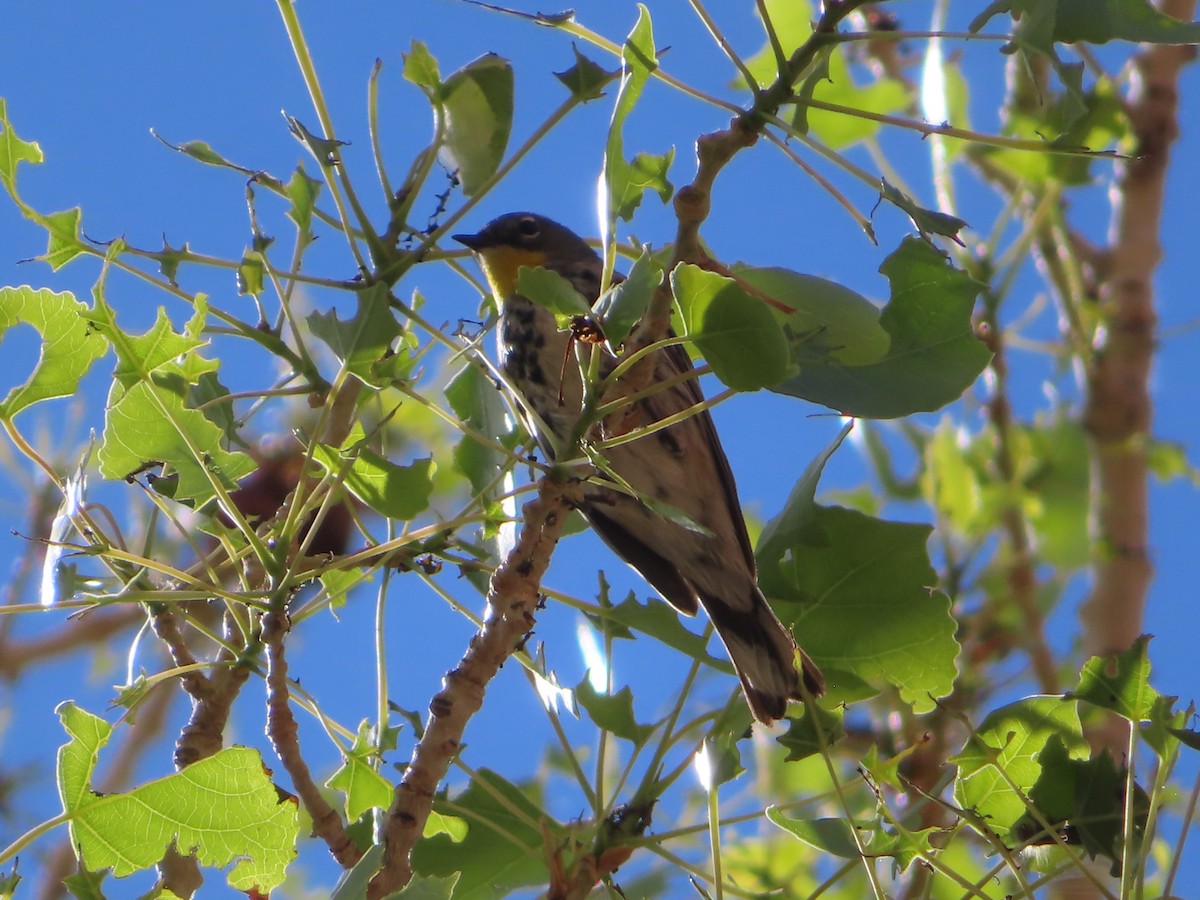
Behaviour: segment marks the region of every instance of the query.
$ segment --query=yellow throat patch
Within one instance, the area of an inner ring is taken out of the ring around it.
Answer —
[[[544,252],[515,247],[508,245],[499,245],[483,249],[478,253],[484,273],[495,296],[502,301],[516,294],[517,277],[521,267],[537,268],[545,264],[546,256]]]

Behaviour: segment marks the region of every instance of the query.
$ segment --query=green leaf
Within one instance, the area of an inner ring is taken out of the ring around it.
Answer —
[[[882,115],[901,113],[914,103],[912,92],[900,81],[882,74],[873,74],[873,80],[860,86],[856,82],[845,57],[846,47],[832,47],[819,58],[824,62],[803,84],[798,94],[795,124],[799,131],[813,135],[833,150],[843,150],[877,135],[883,125],[874,119],[805,106],[804,100],[808,97],[856,110]]]
[[[390,381],[380,377],[381,365],[390,354],[393,341],[402,334],[402,329],[390,309],[388,286],[382,282],[355,292],[356,312],[353,318],[344,322],[340,320],[336,309],[330,309],[326,314],[315,310],[306,320],[313,334],[328,345],[346,369],[367,385],[379,388],[390,386]]]
[[[457,416],[476,433],[498,441],[509,433],[504,405],[495,384],[478,365],[467,364],[451,378],[445,389],[446,399]],[[489,499],[497,497],[505,488],[499,477],[508,456],[493,446],[482,443],[470,434],[464,434],[454,450],[454,462],[459,471],[466,475],[475,494]]]
[[[933,411],[958,398],[986,366],[991,354],[973,332],[971,317],[975,296],[983,286],[952,266],[940,253],[920,239],[908,238],[885,260],[880,270],[891,282],[892,298],[877,320],[890,339],[886,357],[865,364],[846,364],[831,354],[822,362],[809,355],[803,335],[793,338],[793,352],[800,367],[799,374],[773,386],[772,390],[823,404],[847,415],[880,418],[894,418],[921,411]]]
[[[969,224],[964,220],[948,214],[919,207],[913,199],[892,185],[884,177],[881,181],[881,197],[899,208],[907,214],[922,236],[934,234],[948,237],[963,246],[957,233]]]
[[[576,316],[587,316],[592,312],[588,302],[569,280],[557,272],[543,268],[532,268],[523,266],[518,269],[517,292],[554,313],[560,328],[565,329],[572,318]]]
[[[956,756],[950,760],[959,767],[955,783],[955,802],[984,819],[991,828],[1005,838],[1027,811],[1018,791],[1027,795],[1042,775],[1041,753],[1051,739],[1056,738],[1064,744],[1073,758],[1087,758],[1089,750],[1082,736],[1076,703],[1058,696],[1033,696],[1003,707],[990,713]],[[1012,836],[1010,846],[1019,842],[1019,836]]]
[[[1008,0],[993,3],[970,23],[970,29],[977,32],[991,17],[1019,14],[1017,37],[1046,49],[1053,42],[1083,42],[1101,44],[1113,40],[1167,44],[1200,44],[1200,23],[1180,21],[1162,13],[1145,0]]]
[[[302,165],[298,165],[286,186],[285,193],[291,203],[287,214],[296,225],[301,235],[305,236],[306,241],[312,239],[312,221],[316,200],[323,185],[321,181],[307,175]]]
[[[214,482],[232,490],[237,480],[255,469],[254,461],[246,454],[228,451],[223,445],[224,432],[201,412],[188,406],[190,392],[203,374],[215,371],[219,363],[201,357],[198,352],[205,342],[200,338],[208,308],[202,297],[197,299],[196,311],[184,334],[176,333],[162,308],[153,327],[140,337],[120,330],[113,310],[105,303],[102,280],[95,289],[95,307],[84,314],[94,329],[107,339],[117,354],[117,364],[107,403],[106,422],[98,457],[101,476],[112,479],[123,478],[150,463],[162,463],[179,477],[173,496],[180,501],[193,501],[197,507],[215,496]]]
[[[1061,739],[1055,736],[1049,739],[1039,758],[1042,771],[1037,781],[1029,791],[1029,797],[1042,817],[1063,834],[1067,842],[1081,844],[1092,859],[1102,855],[1111,861],[1113,877],[1120,877],[1124,828],[1125,781],[1130,773],[1116,768],[1107,749],[1092,759],[1071,758]],[[1022,843],[1053,844],[1054,840],[1032,814],[1027,812],[1014,826],[1013,833]],[[1149,803],[1145,790],[1135,784],[1132,823],[1135,842],[1140,844],[1144,835]]]
[[[69,293],[55,293],[48,290],[23,286],[0,288],[0,342],[7,330],[18,324],[28,324],[41,335],[41,350],[34,370],[23,384],[12,388],[0,404],[0,418],[10,419],[23,409],[43,400],[72,395],[76,392],[80,381],[95,360],[107,353],[107,344],[103,337],[92,330],[84,316],[88,307]]]
[[[1081,87],[1052,95],[1039,106],[1019,106],[1005,116],[1004,134],[1012,137],[1046,142],[1047,151],[1058,149],[1076,152],[1032,152],[1014,149],[993,148],[986,151],[989,161],[1020,178],[1033,181],[1054,181],[1069,185],[1083,185],[1092,182],[1092,167],[1098,156],[1083,151],[1110,151],[1117,148],[1133,151],[1134,138],[1131,125],[1124,111],[1124,101],[1111,81],[1104,79],[1086,92]]]
[[[453,808],[471,824],[466,837],[460,843],[441,835],[419,841],[412,852],[412,866],[422,876],[443,878],[461,872],[453,893],[454,900],[489,900],[517,888],[543,884],[549,879],[543,849],[547,841],[556,842],[566,838],[566,831],[551,819],[524,791],[487,768],[478,771],[467,789],[453,800]]]
[[[172,285],[178,285],[177,278],[179,266],[191,256],[190,248],[186,242],[182,247],[177,249],[170,246],[164,235],[163,244],[163,249],[153,256],[158,259],[161,273]]]
[[[652,601],[642,606],[631,594],[625,601],[606,610],[603,618],[588,615],[599,630],[605,629],[604,622],[614,621],[622,626],[651,636],[672,648],[724,672],[732,673],[732,666],[723,658],[719,659],[708,654],[706,641],[699,635],[686,629],[680,621],[679,614],[664,602]],[[626,635],[619,630],[614,630],[614,636],[620,638]]]
[[[432,476],[436,468],[432,458],[416,461],[407,466],[396,465],[374,451],[358,443],[362,438],[361,425],[355,425],[355,431],[341,450],[322,444],[314,445],[313,458],[328,472],[335,475],[342,472],[349,461],[344,483],[346,488],[359,500],[377,512],[389,518],[404,521],[410,520],[427,508],[433,487]]]
[[[93,870],[111,868],[118,878],[155,865],[172,844],[195,855],[202,865],[221,867],[234,863],[227,880],[235,889],[265,893],[283,882],[286,867],[294,857],[300,818],[294,801],[280,802],[259,754],[250,748],[230,747],[173,774],[122,793],[103,795],[93,793],[90,786],[99,755],[112,733],[108,723],[68,702],[56,709],[70,740],[59,749],[57,768],[60,797],[69,820],[71,839],[85,866]]]
[[[259,296],[264,289],[265,271],[265,262],[260,252],[247,250],[244,254],[236,272],[237,289],[239,294],[244,295]]]
[[[329,569],[320,574],[319,579],[328,597],[331,609],[338,609],[346,603],[349,591],[365,581],[369,581],[369,578],[363,578],[362,572],[336,569]]]
[[[844,437],[847,430],[812,463],[794,487],[783,510],[764,529],[758,543],[759,583],[765,594],[777,603],[776,611],[827,674],[832,695],[855,699],[890,684],[919,713],[934,709],[934,698],[946,696],[953,688],[958,648],[949,598],[936,590],[937,579],[925,548],[931,530],[928,526],[884,521],[849,509],[816,505],[813,499],[817,479],[826,461]]]
[[[815,704],[811,707],[805,707],[803,715],[795,718],[789,718],[787,732],[777,738],[778,743],[787,749],[786,762],[798,761],[814,755],[822,754],[845,737],[843,719],[844,709],[827,710]],[[816,711],[815,719],[810,712]]]
[[[788,345],[782,329],[774,314],[762,300],[749,294],[732,279],[683,263],[671,272],[670,281],[688,337],[703,355],[717,376],[728,386],[738,390],[749,391],[777,384],[790,373]]]
[[[620,738],[630,741],[636,747],[643,746],[657,726],[638,724],[633,711],[633,697],[631,689],[627,686],[614,694],[600,693],[595,690],[586,674],[575,690],[575,699],[598,727]]]
[[[214,150],[208,143],[201,141],[190,141],[173,148],[178,151],[204,164],[222,168],[230,168],[240,171],[244,171],[242,167],[235,164]]]
[[[1089,469],[1091,454],[1087,436],[1079,420],[1063,419],[1016,432],[1018,437],[1023,433],[1028,439],[1028,463],[1021,468],[1028,472],[1024,481],[1025,489],[1039,501],[1027,514],[1034,529],[1039,559],[1049,564],[1071,569],[1090,565],[1095,551],[1094,543],[1088,532],[1092,501]],[[989,455],[995,451],[990,434],[986,438]]]
[[[1147,652],[1150,635],[1141,635],[1128,650],[1108,657],[1091,657],[1082,668],[1077,686],[1069,696],[1117,714],[1136,724],[1149,719],[1160,694],[1149,685],[1150,665]]]
[[[17,135],[7,115],[6,99],[0,96],[0,181],[11,196],[16,200],[15,184],[19,165],[24,161],[36,165],[43,163],[44,157],[40,147],[36,142],[26,142]]]
[[[403,62],[403,77],[410,82],[423,89],[428,95],[433,96],[441,87],[441,77],[437,61],[424,42],[413,39],[409,53],[402,54]]]
[[[56,271],[84,252],[86,248],[80,234],[81,209],[77,207],[69,210],[38,217],[38,222],[48,231],[48,243],[46,252],[38,258],[51,266],[52,270]]]
[[[915,860],[934,852],[930,839],[941,830],[933,827],[915,832],[895,828],[888,829],[878,820],[871,822],[855,822],[840,818],[808,819],[791,818],[774,807],[769,807],[766,813],[767,819],[805,844],[824,853],[840,858],[858,861],[864,858],[893,857],[902,872]]]
[[[327,168],[336,164],[338,157],[338,147],[345,145],[345,141],[325,137],[317,134],[308,129],[306,125],[296,117],[284,114],[292,135],[305,146],[322,167]]]
[[[446,815],[433,811],[428,817],[423,833],[423,837],[432,837],[438,835],[444,835],[457,844],[464,841],[469,832],[469,824],[464,820],[454,816]]]
[[[624,280],[616,284],[594,304],[593,311],[599,319],[606,339],[614,349],[621,346],[643,314],[655,289],[661,284],[663,272],[648,248],[644,247],[640,256]]]
[[[63,879],[62,884],[76,900],[106,900],[106,896],[103,890],[103,882],[108,874],[107,870],[102,872],[93,872],[85,869]],[[0,899],[8,896],[0,891]]]
[[[733,271],[737,278],[788,308],[791,312],[775,311],[789,344],[791,357],[802,369],[832,365],[855,367],[877,363],[888,355],[891,339],[879,322],[880,310],[864,297],[834,282],[776,267],[760,268],[737,266]]]
[[[569,69],[554,73],[555,77],[565,86],[578,101],[584,102],[601,97],[605,86],[620,75],[620,71],[608,71],[584,55],[573,44],[572,48],[575,56],[575,64]]]
[[[785,57],[789,57],[792,53],[808,40],[812,33],[812,23],[816,16],[809,0],[766,0],[763,5]],[[775,81],[779,73],[775,53],[768,39],[761,50],[746,61],[747,67],[760,85],[765,85]],[[745,87],[740,81],[738,87]]]
[[[371,726],[365,719],[360,723],[353,746],[343,757],[342,766],[326,781],[326,786],[344,793],[346,799],[345,808],[349,820],[354,821],[370,809],[386,809],[392,801],[393,787],[371,763],[379,757],[371,739]]]
[[[726,732],[706,735],[693,763],[704,791],[710,793],[723,785],[733,781],[746,771],[742,763],[739,745],[739,736]]]
[[[494,54],[486,54],[448,77],[438,93],[439,113],[442,117],[443,143],[439,150],[439,156],[448,169],[456,171],[466,196],[471,197],[493,176],[503,160],[511,130],[514,105],[514,79],[512,67],[506,59]]]
[[[645,5],[638,3],[639,18],[622,46],[622,76],[610,124],[605,150],[603,176],[607,191],[607,233],[612,234],[617,219],[630,220],[639,205],[645,189],[654,189],[666,203],[674,190],[665,176],[673,158],[673,150],[661,156],[639,155],[632,164],[625,160],[623,129],[657,63],[650,15]]]

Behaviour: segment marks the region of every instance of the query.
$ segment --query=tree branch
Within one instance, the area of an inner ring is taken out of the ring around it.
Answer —
[[[284,639],[290,627],[286,611],[280,609],[269,612],[263,619],[263,639],[266,645],[268,666],[267,675],[267,735],[290,778],[294,788],[312,819],[314,835],[325,841],[335,859],[345,868],[351,868],[362,855],[347,834],[340,816],[326,800],[314,780],[299,748],[298,725],[289,704],[288,667],[284,650]]]
[[[430,701],[430,719],[405,774],[395,790],[393,803],[385,818],[383,866],[370,882],[367,897],[376,900],[407,885],[413,874],[409,857],[432,808],[435,792],[459,750],[466,725],[482,705],[486,687],[505,661],[523,644],[534,625],[534,613],[538,605],[540,585],[570,509],[580,500],[580,482],[561,482],[548,475],[539,481],[537,497],[523,507],[523,526],[516,546],[490,580],[485,622],[472,638],[458,666],[444,677],[442,690]]]
[[[1148,384],[1158,323],[1151,280],[1163,252],[1159,240],[1170,145],[1177,138],[1178,82],[1181,69],[1195,56],[1195,48],[1148,44],[1137,53],[1127,110],[1138,144],[1135,158],[1122,164],[1115,192],[1110,228],[1109,269],[1100,289],[1100,310],[1105,326],[1104,340],[1088,365],[1084,422],[1092,445],[1092,516],[1094,532],[1100,544],[1091,593],[1080,611],[1086,655],[1101,655],[1127,649],[1143,628],[1145,602],[1154,571],[1148,554],[1148,447],[1153,411]],[[1164,0],[1160,8],[1167,14],[1190,22],[1195,13],[1196,0]]]

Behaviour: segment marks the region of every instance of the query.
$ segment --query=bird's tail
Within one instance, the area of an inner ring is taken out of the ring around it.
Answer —
[[[825,692],[824,677],[818,667],[796,643],[789,629],[781,623],[756,585],[751,584],[752,595],[748,610],[736,609],[719,597],[701,594],[701,601],[727,651],[741,682],[749,706],[756,720],[767,723],[783,718],[789,699],[801,699],[800,676],[795,665],[795,655],[799,654],[804,683],[809,693],[817,697]]]

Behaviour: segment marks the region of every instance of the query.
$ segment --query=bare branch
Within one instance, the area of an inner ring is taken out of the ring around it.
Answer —
[[[523,507],[524,522],[517,545],[491,578],[484,624],[472,638],[458,666],[444,677],[442,690],[430,701],[430,720],[400,784],[396,787],[393,803],[385,818],[383,866],[370,883],[367,898],[381,898],[405,886],[413,878],[409,854],[421,834],[433,804],[434,794],[458,751],[468,721],[481,707],[487,685],[507,659],[523,644],[534,625],[534,613],[538,605],[540,583],[561,533],[568,512],[579,499],[580,482],[559,482],[548,476],[539,480],[537,497]]]
[[[292,781],[293,786],[313,821],[313,834],[325,841],[335,859],[345,868],[351,868],[362,855],[348,836],[338,812],[327,802],[313,779],[300,750],[297,723],[289,704],[288,669],[284,649],[284,639],[289,628],[286,610],[268,612],[263,621],[263,639],[267,647],[268,670],[267,735]]]
[[[1091,593],[1080,612],[1084,629],[1083,646],[1089,656],[1125,650],[1142,631],[1146,598],[1154,572],[1148,553],[1148,447],[1153,411],[1148,383],[1154,354],[1157,322],[1152,280],[1162,254],[1160,235],[1170,146],[1178,135],[1178,84],[1181,68],[1195,57],[1195,48],[1147,44],[1135,56],[1133,86],[1126,106],[1138,144],[1136,157],[1121,166],[1114,196],[1108,253],[1109,268],[1100,289],[1100,309],[1104,322],[1103,340],[1088,366],[1084,424],[1091,438],[1093,457],[1092,520],[1099,547]],[[1162,11],[1177,18],[1190,21],[1195,14],[1196,0],[1163,0]]]

